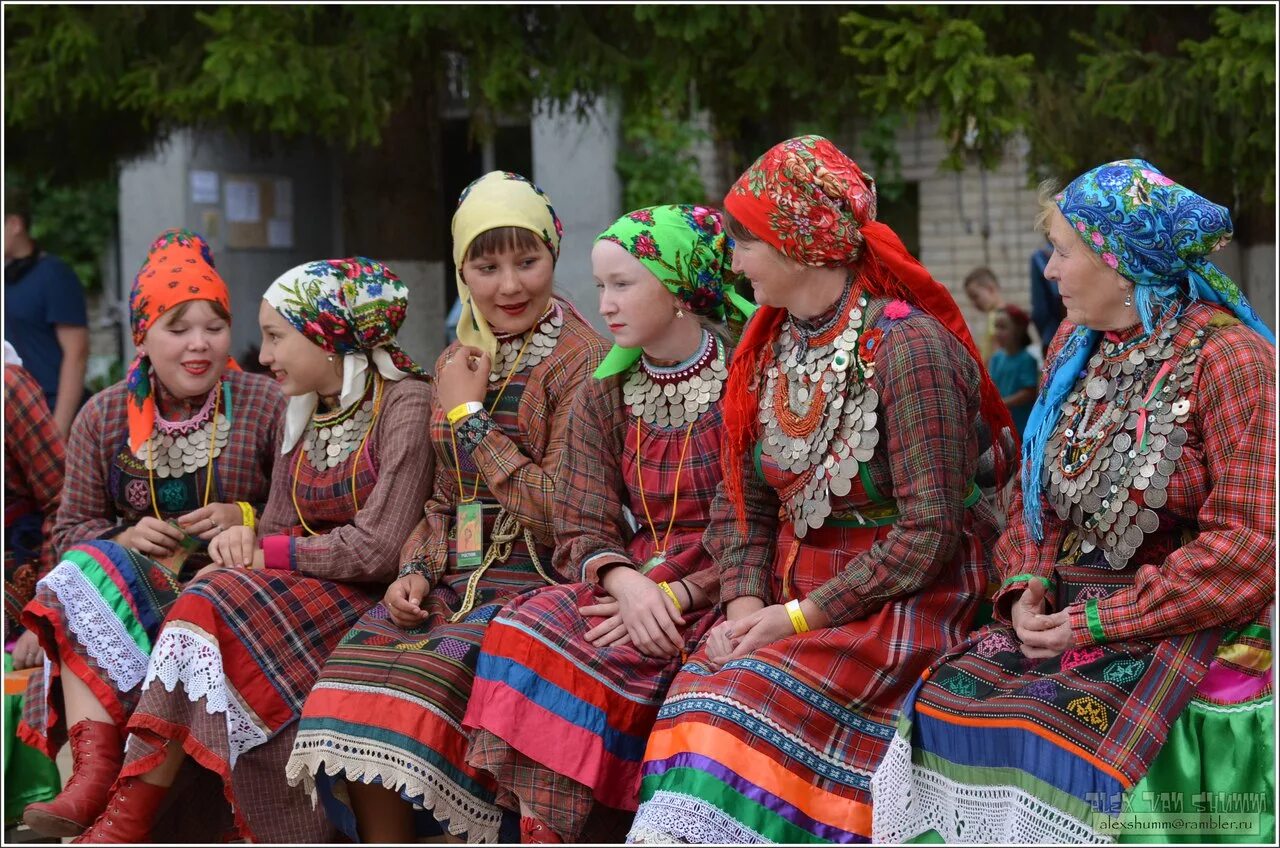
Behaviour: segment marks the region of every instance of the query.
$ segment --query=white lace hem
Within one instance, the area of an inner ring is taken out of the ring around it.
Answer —
[[[657,790],[650,799],[641,804],[626,839],[627,844],[771,844],[771,840],[727,815],[718,807],[694,796],[665,790]]]
[[[179,625],[169,625],[163,630],[153,650],[143,687],[144,691],[157,679],[171,694],[179,681],[183,683],[185,692],[192,703],[204,698],[206,712],[210,715],[223,712],[226,718],[230,768],[234,768],[238,757],[269,740],[269,736],[226,679],[219,647],[214,641]]]
[[[148,656],[136,643],[96,587],[91,584],[77,565],[69,561],[62,561],[38,583],[49,589],[57,598],[62,607],[67,630],[114,683],[120,692],[129,692],[141,683],[147,671]]]
[[[384,787],[410,797],[442,823],[447,822],[447,832],[471,842],[492,843],[498,841],[502,812],[500,807],[479,800],[447,777],[442,771],[394,746],[383,745],[366,738],[327,731],[299,731],[286,770],[286,778],[290,786],[303,785],[310,795],[314,806],[317,801],[315,775],[322,771],[329,776],[342,775],[346,780],[369,784],[379,781]]]
[[[960,842],[988,844],[1105,844],[1113,840],[1077,818],[1053,807],[1020,788],[1012,786],[969,786],[912,764],[910,741],[898,734],[891,742],[886,756],[872,778],[872,837],[874,843],[900,843],[933,829],[948,843]]]

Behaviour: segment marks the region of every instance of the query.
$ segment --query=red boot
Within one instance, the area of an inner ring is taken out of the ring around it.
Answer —
[[[564,843],[560,836],[536,818],[526,816],[521,818],[520,825],[521,844],[553,844]]]
[[[88,827],[106,807],[112,786],[117,778],[123,761],[123,742],[119,728],[113,723],[83,719],[70,728],[69,735],[73,762],[72,773],[61,793],[52,801],[29,804],[25,809],[23,820],[32,831],[46,837],[65,837],[78,835]]]
[[[146,842],[157,811],[168,792],[169,788],[146,783],[139,776],[125,778],[119,782],[104,811],[90,828],[72,842],[79,844],[134,844]]]

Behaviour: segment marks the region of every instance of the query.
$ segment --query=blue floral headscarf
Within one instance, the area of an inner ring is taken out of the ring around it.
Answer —
[[[1146,333],[1154,332],[1154,322],[1168,304],[1179,296],[1221,305],[1274,346],[1275,336],[1257,315],[1237,285],[1207,258],[1230,241],[1233,229],[1229,211],[1163,175],[1155,166],[1140,158],[1111,162],[1083,173],[1054,198],[1059,209],[1083,241],[1113,269],[1134,284],[1134,302]],[[1045,446],[1060,418],[1062,403],[1098,344],[1102,333],[1078,325],[1062,346],[1028,420],[1023,448],[1022,478],[1025,522],[1035,541],[1042,541],[1040,482]]]

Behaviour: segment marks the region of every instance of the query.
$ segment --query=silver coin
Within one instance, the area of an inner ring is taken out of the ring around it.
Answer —
[[[1159,520],[1155,513],[1149,509],[1143,509],[1136,515],[1135,522],[1142,532],[1150,534],[1156,532],[1159,528]]]
[[[1182,456],[1183,450],[1180,444],[1176,444],[1171,441],[1164,449],[1163,453],[1166,459],[1176,461]]]
[[[1095,377],[1090,379],[1086,386],[1086,395],[1094,400],[1100,400],[1107,395],[1111,388],[1109,381],[1102,377]]]
[[[1128,451],[1133,443],[1132,437],[1127,432],[1121,432],[1115,436],[1111,443],[1114,450],[1122,452]]]
[[[182,455],[182,447],[174,443],[166,452],[169,458],[175,460],[179,459]]]
[[[1167,502],[1167,490],[1163,487],[1159,487],[1153,486],[1147,490],[1144,496],[1144,501],[1147,507],[1154,509],[1162,508]]]
[[[327,456],[332,457],[337,457],[341,451],[341,447],[336,444],[331,444],[327,447],[326,452]]]
[[[1130,524],[1124,533],[1124,543],[1126,547],[1136,550],[1143,543],[1143,530],[1136,524]]]
[[[1188,436],[1187,430],[1181,428],[1175,428],[1168,434],[1168,444],[1180,447],[1186,443]]]
[[[1135,366],[1141,366],[1145,361],[1146,357],[1144,352],[1140,349],[1133,349],[1128,355],[1128,361],[1132,363]]]

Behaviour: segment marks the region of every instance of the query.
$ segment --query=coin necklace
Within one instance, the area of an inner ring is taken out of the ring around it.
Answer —
[[[704,329],[702,342],[697,353],[685,362],[668,367],[654,365],[643,357],[636,363],[622,387],[624,402],[633,414],[652,426],[663,428],[677,428],[695,420],[719,401],[727,375],[726,351],[722,343],[711,333]]]
[[[833,317],[827,324],[810,331],[797,324],[792,316],[784,322],[775,354],[766,359],[766,379],[758,419],[762,425],[762,451],[783,470],[798,476],[779,493],[784,513],[791,522],[797,538],[803,538],[809,529],[821,527],[832,511],[831,499],[848,495],[863,463],[869,462],[879,441],[877,407],[879,394],[866,382],[874,372],[873,364],[857,354],[868,298],[849,281]]]
[[[1048,460],[1041,477],[1048,500],[1059,517],[1080,529],[1082,552],[1101,547],[1113,569],[1125,568],[1147,536],[1160,528],[1157,512],[1168,500],[1167,486],[1189,435],[1183,426],[1190,414],[1189,393],[1206,332],[1203,327],[1194,334],[1180,357],[1175,358],[1173,341],[1180,326],[1176,312],[1169,311],[1156,333],[1120,344],[1104,340],[1089,362],[1084,375],[1064,402],[1061,421],[1045,448]]]
[[[498,346],[489,375],[489,383],[497,383],[514,371],[522,361],[525,368],[532,368],[541,362],[553,349],[563,327],[563,311],[554,298],[538,322],[532,335],[526,332],[510,337],[498,337]]]
[[[153,445],[155,433],[146,441],[147,455],[148,485],[151,503],[156,519],[163,521],[157,502],[154,479],[155,475],[155,464],[153,454]],[[218,450],[225,442],[225,435],[220,445],[214,439],[214,447],[208,454],[205,491],[202,506],[208,506],[211,494],[215,460]],[[212,432],[218,433],[220,402],[222,393],[217,385],[210,391],[213,398],[213,410],[210,422]],[[186,436],[178,436],[182,441],[186,442]],[[186,444],[177,450],[187,449]],[[169,450],[175,450],[176,445]]]
[[[227,444],[230,426],[230,385],[224,380],[208,394],[201,410],[189,419],[176,422],[167,421],[157,411],[153,431],[148,437],[145,448],[141,447],[133,454],[147,468],[149,473],[161,478],[176,478],[195,472],[197,468],[203,467],[220,454]],[[212,413],[216,404],[223,399],[224,394],[228,413],[214,421]]]
[[[358,512],[360,508],[356,488],[357,474],[360,464],[360,457],[380,410],[384,389],[385,380],[377,374],[374,378],[374,396],[369,425],[365,430],[357,447],[351,473],[350,488],[354,512]],[[319,535],[306,522],[297,499],[297,488],[302,458],[307,451],[302,449],[298,454],[292,476],[291,499],[301,526],[308,535]]]
[[[346,408],[331,413],[314,416],[303,438],[303,448],[309,462],[315,470],[323,472],[344,462],[362,441],[372,423],[373,418],[374,402],[367,397],[374,373],[372,369],[368,374],[362,400]]]

